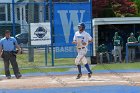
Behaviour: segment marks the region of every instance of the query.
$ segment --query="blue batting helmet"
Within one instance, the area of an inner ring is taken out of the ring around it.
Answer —
[[[84,23],[80,23],[79,22],[78,27],[83,27],[81,28],[85,29],[85,24]]]

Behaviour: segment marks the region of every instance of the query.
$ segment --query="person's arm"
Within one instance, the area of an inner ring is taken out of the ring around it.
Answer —
[[[122,37],[120,37],[121,49],[122,51],[123,49],[123,42],[124,44]]]
[[[138,43],[140,43],[140,35],[138,38]]]
[[[121,46],[123,46],[123,40],[121,36],[120,39],[121,37],[121,41],[119,42],[121,42]]]
[[[97,51],[99,54],[100,52],[100,46],[98,46]]]
[[[14,41],[15,45],[18,50],[18,54],[22,53],[21,52],[21,49],[19,45],[18,44],[16,39],[14,39]]]
[[[2,47],[0,45],[0,56],[2,56]]]
[[[130,42],[130,37],[128,37],[127,42],[129,44],[133,43],[134,42]]]
[[[134,36],[135,42],[133,43],[137,43],[138,42],[136,38]]]
[[[108,48],[105,44],[105,52],[108,52]]]
[[[88,42],[88,43],[92,43],[93,42],[93,38],[89,35],[91,34],[87,34]]]
[[[92,42],[93,42],[92,37],[91,38],[90,34],[87,33],[85,36],[84,40],[83,40],[82,44],[86,46],[88,44]]]
[[[88,41],[88,43],[92,43],[93,41],[93,39],[92,39]]]
[[[2,48],[2,41],[0,41],[0,55],[2,58],[2,51],[3,53]]]
[[[16,45],[16,47],[18,50],[18,54],[22,53],[21,52],[21,49],[19,45]]]
[[[114,42],[114,38],[113,36],[112,42]]]
[[[129,41],[130,37],[128,39],[128,43],[131,44],[137,43],[137,41],[135,37],[133,37],[134,41],[132,42]]]
[[[73,42],[71,43],[76,44],[77,44],[76,37],[76,33],[73,38]]]

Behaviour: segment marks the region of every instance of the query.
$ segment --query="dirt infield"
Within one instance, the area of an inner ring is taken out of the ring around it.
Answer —
[[[51,75],[47,76],[25,77],[24,76],[20,79],[6,79],[0,80],[0,88],[3,89],[24,89],[41,88],[46,88],[63,87],[72,87],[87,86],[110,85],[125,85],[136,86],[140,86],[140,73],[110,73],[106,74],[93,74],[92,78],[88,79],[87,76],[88,75],[83,75],[81,79],[77,80],[75,79],[76,77],[76,75],[67,75],[60,76]]]

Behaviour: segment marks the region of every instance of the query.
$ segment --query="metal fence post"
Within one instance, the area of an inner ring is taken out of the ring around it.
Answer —
[[[51,47],[52,59],[52,66],[54,66],[54,55],[53,51],[54,53],[53,48],[53,38],[52,25],[52,0],[49,0],[49,4],[50,8],[49,6],[50,10],[50,26],[51,30],[50,28],[51,32]]]
[[[15,2],[16,1],[12,0],[12,10],[13,20],[12,33],[15,38],[15,13],[14,15],[15,11],[14,8],[15,10]]]
[[[91,17],[90,15],[91,19],[91,35],[93,38],[93,29],[92,25],[93,27],[92,20],[92,0],[89,0],[90,5],[90,9]],[[91,55],[93,56],[94,55],[93,52],[93,44],[92,42],[91,49]]]
[[[47,55],[48,51],[48,46],[45,46],[45,66],[47,66],[47,64],[48,62],[47,63],[48,57],[48,53]]]
[[[34,23],[34,18],[35,20],[34,15],[34,4],[35,6],[34,0],[29,0],[29,8],[27,9],[29,9],[28,13],[28,17],[29,21],[28,19],[29,23],[29,24],[32,23]],[[29,61],[30,62],[34,62],[34,48],[31,44],[31,42],[29,42],[29,49],[28,47],[29,53],[28,52],[29,57],[28,59]],[[31,36],[30,25],[29,26],[29,32],[30,30],[29,37],[29,41],[31,41]],[[33,5],[30,4],[33,2]]]
[[[44,22],[46,22],[46,0],[44,0]]]
[[[48,49],[48,46],[45,46],[45,66],[47,66],[48,54],[47,55],[48,51],[47,53]],[[43,3],[44,7],[43,9],[44,13],[44,22],[46,22],[46,0],[44,0],[44,5]]]
[[[128,44],[126,44],[126,63],[128,63]]]

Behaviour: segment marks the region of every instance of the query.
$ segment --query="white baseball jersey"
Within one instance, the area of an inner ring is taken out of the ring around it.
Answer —
[[[88,45],[88,41],[91,41],[92,39],[92,38],[89,33],[88,33],[84,31],[81,33],[78,31],[77,31],[74,36],[73,41],[76,41],[77,43],[77,48],[87,47],[86,46]],[[81,44],[84,42],[87,44],[85,45]]]

